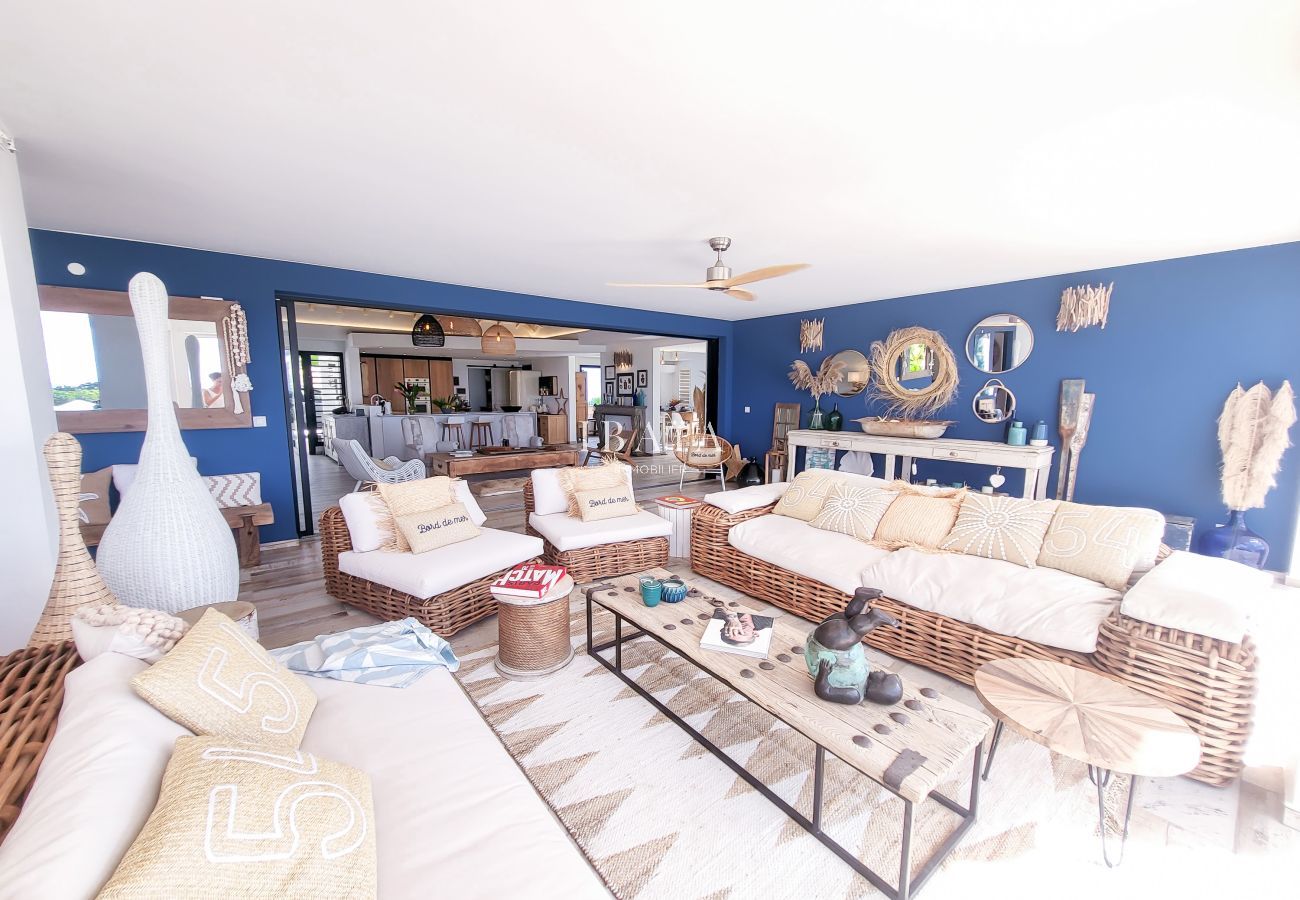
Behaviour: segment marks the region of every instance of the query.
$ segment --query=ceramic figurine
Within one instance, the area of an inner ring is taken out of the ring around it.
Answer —
[[[880,610],[867,608],[868,602],[881,596],[881,590],[870,588],[859,588],[841,613],[837,613],[822,621],[808,637],[805,646],[805,662],[815,682],[815,693],[823,700],[853,705],[866,699],[881,704],[895,704],[902,696],[902,682],[896,674],[871,670],[861,642],[862,637],[880,625],[898,626],[897,620]]]

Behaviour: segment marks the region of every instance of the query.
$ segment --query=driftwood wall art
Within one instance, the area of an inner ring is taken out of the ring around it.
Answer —
[[[813,319],[809,320],[801,320],[800,327],[800,353],[822,351],[823,345],[824,319]]]
[[[1103,329],[1106,325],[1114,282],[1107,286],[1101,284],[1070,287],[1063,291],[1055,330],[1076,332],[1083,328],[1098,325]]]

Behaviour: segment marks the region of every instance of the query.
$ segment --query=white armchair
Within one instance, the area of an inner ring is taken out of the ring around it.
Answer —
[[[382,460],[373,459],[356,440],[335,438],[332,443],[339,460],[349,475],[357,479],[355,489],[359,491],[363,483],[372,482],[392,484],[420,480],[426,478],[426,470],[423,462],[418,459],[404,461],[393,455]]]

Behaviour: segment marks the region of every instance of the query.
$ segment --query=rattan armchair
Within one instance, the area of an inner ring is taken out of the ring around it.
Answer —
[[[564,566],[576,583],[587,583],[610,577],[637,572],[667,564],[669,557],[669,540],[665,537],[642,538],[567,551],[560,551],[531,525],[529,520],[535,509],[533,483],[531,478],[524,483],[524,517],[527,533],[543,539],[543,558],[547,563]]]

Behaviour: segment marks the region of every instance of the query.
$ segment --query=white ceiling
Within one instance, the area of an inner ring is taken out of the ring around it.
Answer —
[[[1300,239],[1300,73],[1297,68],[1300,5],[1292,0],[1123,0],[864,2],[472,2],[297,0],[195,4],[158,0],[113,3],[1,1],[0,114],[17,141],[31,225],[729,319]],[[716,233],[736,239],[727,260],[737,272],[775,263],[810,262],[812,269],[757,286],[753,304],[698,290],[608,289],[607,280],[699,280],[711,258],[703,240]]]

